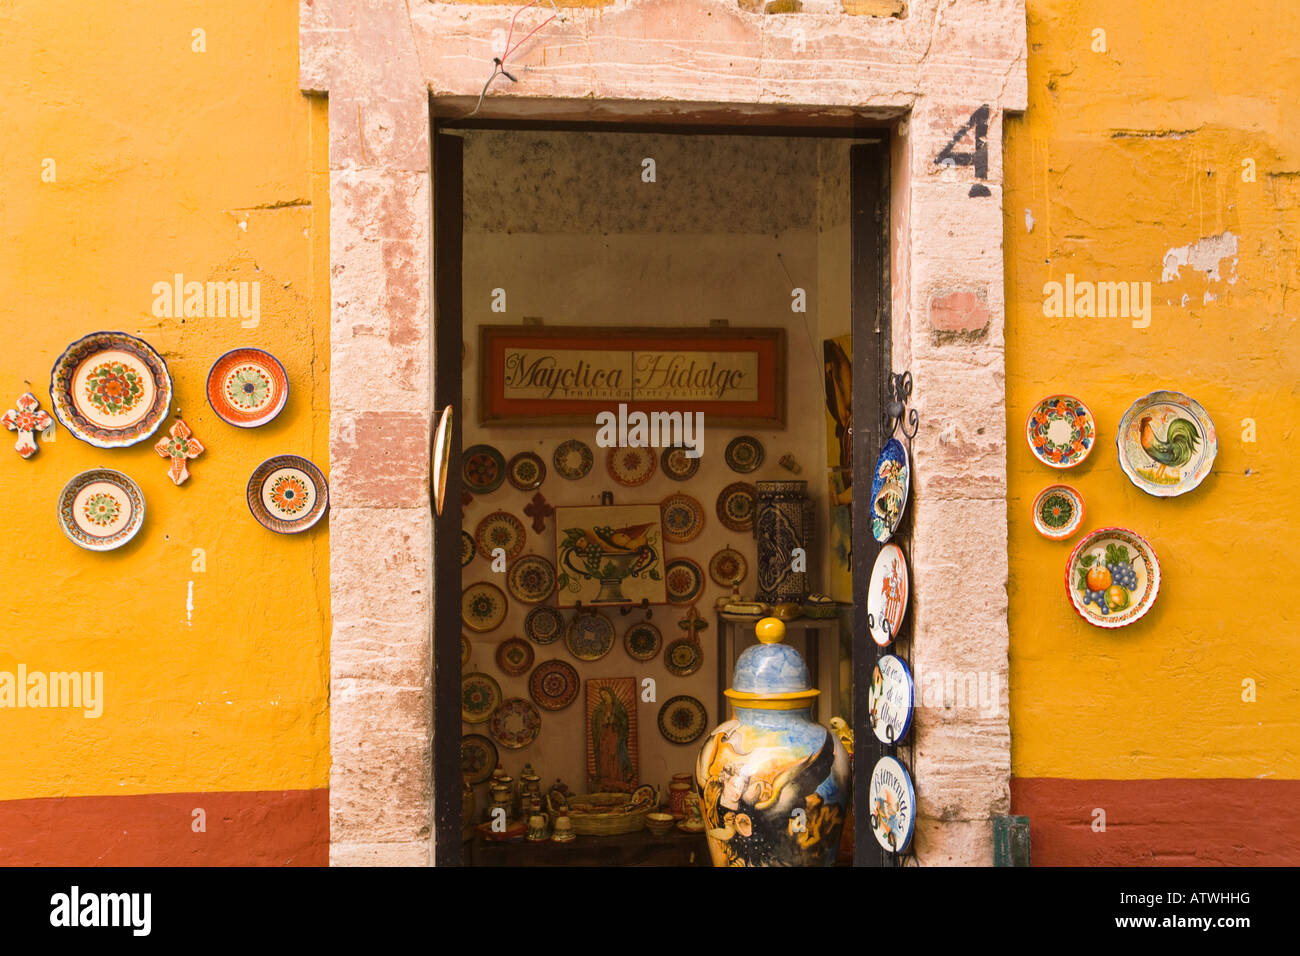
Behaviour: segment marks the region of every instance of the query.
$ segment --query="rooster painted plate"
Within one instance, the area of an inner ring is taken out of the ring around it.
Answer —
[[[651,449],[638,447],[615,447],[609,449],[606,462],[607,472],[613,480],[626,487],[635,487],[643,484],[654,475],[657,465],[657,456]]]
[[[50,389],[55,416],[75,437],[97,447],[113,448],[133,445],[152,435],[167,416],[173,392],[173,385],[165,362],[146,341],[123,332],[104,331],[88,335],[71,344],[59,357],[52,369]]]
[[[1067,561],[1066,588],[1072,605],[1077,613],[1092,625],[1105,628],[1117,628],[1131,624],[1145,615],[1153,605],[1158,595],[1161,579],[1159,562],[1149,543],[1134,531],[1118,527],[1094,530],[1080,540]]]
[[[1041,400],[1031,411],[1026,424],[1026,438],[1032,453],[1040,462],[1057,469],[1071,468],[1083,462],[1091,452],[1096,440],[1095,420],[1088,406],[1079,399],[1068,395],[1052,395]]]
[[[572,665],[562,659],[553,659],[540,663],[533,671],[529,678],[529,694],[537,704],[546,710],[557,711],[570,705],[578,696],[580,685],[579,675]]]
[[[241,348],[227,352],[217,359],[209,371],[206,388],[209,403],[218,416],[229,424],[244,428],[258,427],[272,421],[286,405],[288,391],[288,379],[282,364],[270,353],[254,348]]]
[[[1205,409],[1196,401],[1181,393],[1170,391],[1156,391],[1136,401],[1120,420],[1116,441],[1121,468],[1134,485],[1152,496],[1174,497],[1195,489],[1210,472],[1217,453],[1217,439],[1214,425]]]
[[[319,469],[308,459],[294,455],[280,455],[266,460],[252,473],[246,491],[247,503],[254,518],[266,528],[281,534],[299,533],[313,527],[323,516],[328,508],[329,495],[326,481]]]

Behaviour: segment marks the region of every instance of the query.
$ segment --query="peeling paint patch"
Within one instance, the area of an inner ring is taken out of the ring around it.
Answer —
[[[1029,208],[1025,208],[1024,215],[1027,232],[1032,233],[1035,222],[1032,212]]]
[[[1164,256],[1161,282],[1168,282],[1181,277],[1180,267],[1189,266],[1206,274],[1209,281],[1220,281],[1220,263],[1224,258],[1234,257],[1229,270],[1231,277],[1230,282],[1235,282],[1236,257],[1238,252],[1238,237],[1229,231],[1220,234],[1203,238],[1188,245],[1169,249]]]
[[[1123,129],[1113,130],[1111,134],[1113,139],[1137,138],[1142,139],[1181,139],[1199,132],[1199,128],[1195,129],[1174,130],[1166,129],[1145,130]]]

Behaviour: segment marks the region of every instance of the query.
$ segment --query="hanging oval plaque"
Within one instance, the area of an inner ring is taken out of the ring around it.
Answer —
[[[914,703],[914,684],[912,676],[905,662],[895,655],[884,655],[877,661],[873,671],[869,692],[870,721],[874,733],[881,742],[888,744],[898,743],[904,738],[910,728]]]
[[[905,766],[894,757],[884,756],[877,761],[871,775],[869,795],[871,813],[870,822],[875,839],[884,849],[901,854],[908,850],[915,826],[915,794],[910,775]]]

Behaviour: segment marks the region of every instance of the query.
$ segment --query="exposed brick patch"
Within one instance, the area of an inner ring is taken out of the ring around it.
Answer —
[[[903,0],[841,0],[841,8],[846,15],[856,16],[901,17],[907,12]]]
[[[332,417],[331,430],[337,452],[331,461],[331,484],[335,501],[340,506],[387,508],[425,506],[428,500],[429,433],[425,416],[415,412],[362,412],[354,415],[343,414]]]
[[[981,295],[972,290],[962,290],[930,298],[929,306],[929,318],[935,344],[972,343],[984,340],[987,336],[991,314]]]

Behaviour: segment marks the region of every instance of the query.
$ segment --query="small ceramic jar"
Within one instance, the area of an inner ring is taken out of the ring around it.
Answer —
[[[570,818],[567,814],[561,814],[556,819],[553,833],[551,838],[553,842],[564,843],[573,841],[576,837]]]
[[[678,820],[684,819],[686,814],[686,800],[688,796],[695,789],[692,782],[678,780],[675,776],[669,786],[669,812]]]

